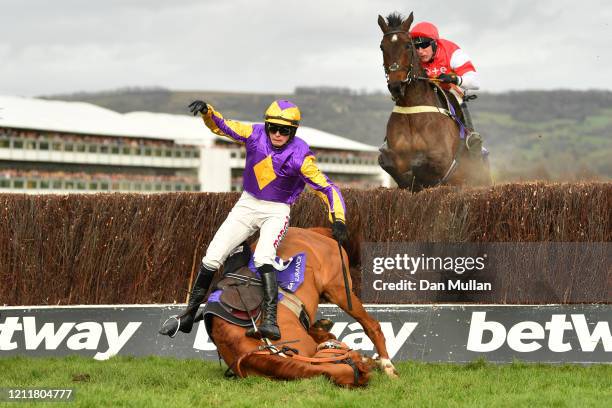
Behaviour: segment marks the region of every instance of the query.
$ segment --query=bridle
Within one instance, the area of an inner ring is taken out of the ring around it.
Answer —
[[[414,72],[414,62],[417,57],[416,51],[411,38],[409,43],[407,43],[406,48],[410,48],[411,52],[411,56],[410,65],[407,67],[402,65],[398,62],[394,62],[388,66],[383,63],[383,67],[385,72],[385,76],[388,83],[389,80],[389,73],[399,71],[406,71],[407,74],[405,79],[401,81],[402,85],[409,85],[412,81],[423,80],[429,79],[420,76]],[[410,34],[406,31],[398,30],[394,30],[383,34],[383,37],[390,35],[401,34]]]

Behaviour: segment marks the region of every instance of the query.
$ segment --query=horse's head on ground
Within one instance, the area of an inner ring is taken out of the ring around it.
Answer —
[[[379,15],[378,18],[378,23],[383,33],[383,37],[380,46],[383,56],[383,65],[387,80],[388,88],[395,101],[404,96],[405,86],[416,80],[422,70],[414,45],[410,36],[410,27],[413,21],[413,13],[410,13],[409,17],[405,19],[398,13],[392,13],[386,19]]]

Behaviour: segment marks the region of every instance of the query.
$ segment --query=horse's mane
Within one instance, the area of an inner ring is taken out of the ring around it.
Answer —
[[[389,26],[390,29],[395,29],[399,27],[402,23],[404,21],[404,17],[399,13],[397,12],[393,12],[387,16],[387,22]]]

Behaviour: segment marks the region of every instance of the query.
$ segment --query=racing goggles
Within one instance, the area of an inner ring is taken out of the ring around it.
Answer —
[[[434,41],[431,39],[419,37],[414,40],[414,44],[415,48],[420,49],[424,49],[430,46],[431,46]]]
[[[268,127],[268,132],[271,134],[279,133],[283,136],[287,136],[291,135],[292,131],[292,128],[287,126],[281,126],[273,124],[269,124]]]

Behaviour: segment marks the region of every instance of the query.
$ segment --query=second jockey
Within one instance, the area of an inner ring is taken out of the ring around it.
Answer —
[[[426,70],[428,77],[439,80],[443,88],[449,90],[457,99],[462,109],[465,125],[469,132],[466,138],[466,147],[475,154],[480,154],[482,147],[482,139],[479,133],[475,132],[471,116],[463,97],[466,90],[478,90],[480,86],[479,76],[470,58],[465,51],[452,41],[440,38],[437,27],[430,22],[422,22],[415,25],[409,32],[422,66]]]

